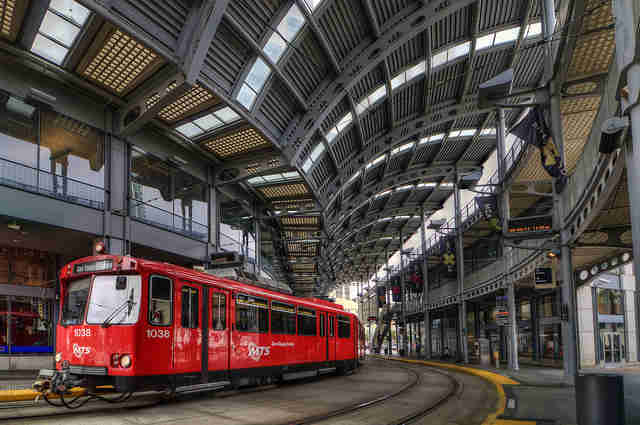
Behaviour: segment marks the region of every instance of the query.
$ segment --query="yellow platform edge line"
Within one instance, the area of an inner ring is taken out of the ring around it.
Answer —
[[[0,391],[0,403],[5,402],[12,402],[31,401],[35,400],[40,393],[32,389],[22,389],[18,390],[8,390]],[[87,391],[87,389],[82,387],[74,387],[69,391],[68,396],[71,397],[76,397],[80,395],[84,395]],[[46,396],[50,399],[58,399],[60,395],[50,393]],[[103,390],[112,389],[114,388],[111,385],[101,386],[95,387]]]
[[[473,375],[478,376],[494,384],[498,395],[498,401],[496,407],[496,411],[488,415],[482,425],[536,425],[536,421],[529,421],[498,419],[504,413],[506,406],[506,398],[503,385],[519,385],[519,382],[499,374],[483,370],[446,363],[429,361],[388,357],[379,355],[371,355],[371,357],[408,363],[421,364],[434,367],[453,370]]]

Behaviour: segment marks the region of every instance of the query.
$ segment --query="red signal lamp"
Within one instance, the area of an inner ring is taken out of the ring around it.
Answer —
[[[101,242],[97,242],[94,248],[96,253],[99,254],[103,254],[105,250],[105,246],[104,242],[100,241]]]

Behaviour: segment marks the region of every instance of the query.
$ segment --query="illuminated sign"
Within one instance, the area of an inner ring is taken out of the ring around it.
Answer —
[[[113,267],[113,263],[111,259],[107,260],[103,260],[78,264],[75,265],[74,269],[74,273],[81,273],[102,271],[107,270],[111,270]]]
[[[547,233],[552,231],[552,216],[537,216],[535,217],[528,217],[509,220],[508,232],[511,234],[532,233]]]
[[[553,268],[549,267],[540,267],[535,269],[534,275],[535,277],[535,289],[546,289],[555,288],[556,284],[555,274]]]

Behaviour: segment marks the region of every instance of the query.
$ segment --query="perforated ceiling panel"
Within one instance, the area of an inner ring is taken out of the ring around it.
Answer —
[[[221,158],[226,158],[245,153],[269,146],[271,146],[265,138],[253,128],[248,127],[241,130],[217,136],[210,140],[203,143],[203,147]]]
[[[78,66],[77,72],[89,80],[120,96],[124,96],[163,64],[164,60],[155,52],[145,46],[126,32],[108,23],[105,23],[83,59]]]
[[[198,85],[189,90],[189,91],[172,103],[163,108],[158,114],[161,119],[168,123],[172,123],[214,106],[221,101],[210,91]]]
[[[27,7],[30,2],[27,0],[23,1],[9,0],[0,0],[0,37],[7,39],[14,42],[21,25]]]
[[[266,198],[271,199],[292,197],[299,196],[308,195],[310,194],[307,188],[304,184],[300,183],[290,184],[277,185],[262,187],[258,189]]]

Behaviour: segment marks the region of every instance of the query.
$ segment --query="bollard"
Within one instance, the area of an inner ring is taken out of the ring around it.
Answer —
[[[624,425],[625,421],[623,376],[618,375],[596,374],[576,375],[575,385],[576,403],[576,415],[578,425]]]

